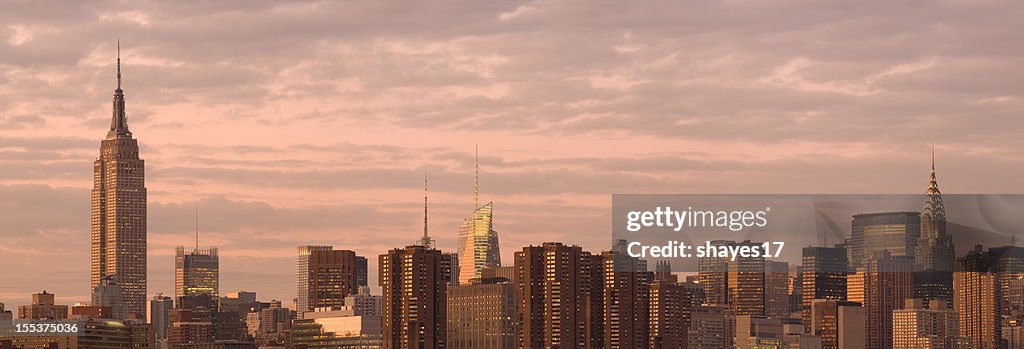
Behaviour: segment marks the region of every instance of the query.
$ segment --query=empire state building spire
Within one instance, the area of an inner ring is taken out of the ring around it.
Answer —
[[[122,86],[121,66],[119,40],[117,46],[117,88],[114,92],[112,117],[110,129],[107,135],[107,139],[126,138],[131,138],[132,135],[128,128],[125,111],[125,104]]]

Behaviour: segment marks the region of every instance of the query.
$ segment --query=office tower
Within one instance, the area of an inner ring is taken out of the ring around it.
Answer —
[[[513,349],[518,347],[519,323],[515,290],[516,285],[503,278],[482,278],[476,283],[467,285],[449,286],[447,290],[448,348],[453,349]]]
[[[145,186],[144,161],[139,158],[139,146],[127,126],[124,95],[121,86],[120,59],[118,54],[117,65],[118,84],[114,94],[112,120],[108,134],[101,143],[100,156],[94,163],[94,185],[91,195],[91,289],[99,284],[104,276],[113,276],[122,289],[122,300],[130,317],[144,320],[146,312],[147,270],[147,193]]]
[[[517,271],[517,293],[521,319],[520,348],[572,348],[599,347],[603,338],[601,305],[603,294],[601,290],[601,257],[592,255],[577,246],[568,246],[555,242],[547,242],[539,246],[528,246],[515,253],[515,264]]]
[[[857,272],[859,280],[863,280],[863,303],[866,325],[866,349],[892,349],[892,312],[903,307],[905,298],[911,298],[913,293],[912,280],[912,271],[914,267],[914,260],[908,256],[894,256],[885,250],[874,252]]]
[[[383,289],[383,319],[382,324],[384,349],[424,348],[446,348],[447,302],[446,285],[442,265],[442,256],[441,251],[423,246],[414,245],[401,249],[394,249],[379,257],[379,284]]]
[[[704,291],[705,303],[712,304],[729,304],[728,276],[729,264],[730,259],[727,257],[703,257],[698,259],[698,274],[699,284],[703,287]],[[712,246],[730,246],[735,245],[735,241],[719,240],[708,242]]]
[[[127,315],[127,310],[121,298],[123,294],[122,289],[113,277],[109,275],[101,278],[100,284],[93,287],[92,292],[92,306],[103,307],[110,307],[110,318],[115,319],[125,319]]]
[[[32,294],[32,304],[19,306],[18,311],[18,319],[23,319],[34,320],[45,319],[60,320],[67,319],[68,315],[68,305],[55,305],[55,295],[43,290],[42,293]]]
[[[860,303],[837,300],[817,299],[812,302],[810,306],[811,319],[808,333],[821,338],[821,349],[865,349],[866,323],[865,312]]]
[[[1016,320],[1019,324],[1024,318],[1024,247],[1010,246],[993,247],[988,250],[992,265],[992,271],[996,274],[999,284],[999,293],[1002,315],[1004,324]]]
[[[944,300],[938,299],[931,300],[932,304],[926,308],[921,299],[915,298],[906,299],[906,303],[903,309],[893,310],[893,348],[953,349],[959,337],[959,332],[956,313],[946,307]]]
[[[765,317],[780,319],[789,317],[789,263],[765,260],[765,272],[764,276],[765,282],[764,300],[765,304]]]
[[[691,314],[691,321],[688,333],[688,348],[711,349],[723,349],[732,348],[732,339],[734,335],[728,315],[728,307],[724,305],[702,305],[694,308]]]
[[[603,304],[604,346],[611,348],[649,348],[649,342],[649,296],[650,284],[653,274],[647,271],[646,261],[628,255],[617,250],[606,251],[601,254],[601,261],[603,285]]]
[[[169,326],[169,315],[173,308],[173,298],[159,294],[150,301],[150,322],[155,333],[155,337],[157,341],[166,340]]]
[[[364,287],[368,286],[368,261],[366,257],[362,256],[356,256],[356,285],[359,287]]]
[[[444,252],[442,255],[442,267],[444,275],[444,278],[449,286],[455,286],[459,285],[459,263],[458,254],[453,252]]]
[[[459,255],[459,284],[467,284],[472,279],[481,277],[481,269],[488,267],[501,267],[498,234],[493,228],[493,201],[481,206],[479,204],[479,162],[477,157],[474,180],[474,209],[471,213],[459,227],[458,251]]]
[[[219,299],[219,259],[217,247],[203,250],[198,248],[188,251],[181,246],[176,248],[175,269],[175,297],[180,306],[184,297],[194,297],[205,295],[212,299],[211,310],[216,310]]]
[[[688,288],[679,284],[677,276],[672,274],[670,263],[666,261],[657,264],[650,287],[649,308],[650,327],[648,332],[650,337],[650,349],[687,348],[687,341],[691,310],[693,306],[693,296]]]
[[[922,270],[953,272],[955,262],[955,254],[952,236],[946,230],[946,215],[942,198],[937,184],[933,148],[931,172],[929,184],[925,194],[925,198],[920,216],[920,236],[916,253],[916,262]]]
[[[815,299],[836,300],[845,300],[847,295],[847,273],[848,269],[847,252],[845,248],[837,247],[803,247],[802,252],[802,263],[800,271],[800,288],[802,300],[802,318],[806,328],[810,329],[811,313],[811,304]]]
[[[959,332],[960,336],[969,338],[975,349],[995,349],[1000,348],[1001,332],[1001,305],[999,294],[1000,288],[998,275],[994,273],[991,255],[982,249],[982,245],[977,245],[974,249],[958,260],[958,269],[954,274],[954,308],[959,316]]]
[[[735,337],[736,349],[742,349],[765,348],[781,348],[784,344],[783,324],[781,319],[769,319],[763,316],[745,315],[736,315]]]
[[[354,251],[346,250],[334,250],[328,246],[299,246],[299,266],[305,268],[298,270],[297,281],[299,286],[296,311],[300,313],[322,307],[331,308],[342,307],[345,297],[357,292],[359,285],[360,274],[364,274],[366,270],[361,270],[363,263],[358,262],[360,258]]]
[[[849,263],[852,270],[863,266],[868,258],[878,251],[887,251],[894,257],[908,257],[914,262],[921,229],[920,212],[882,212],[878,213],[857,214],[853,216],[851,241],[847,248],[851,249],[848,253],[850,257]]]
[[[728,262],[728,274],[727,278],[728,300],[732,315],[746,315],[765,316],[765,281],[766,273],[764,257],[746,257],[738,256],[733,260]],[[738,242],[736,246],[758,246],[761,244],[748,241]]]
[[[309,293],[311,281],[309,278],[310,262],[310,257],[313,252],[324,251],[329,251],[333,250],[333,246],[315,245],[298,246],[297,269],[297,290],[296,311],[300,312],[312,309],[309,305]]]

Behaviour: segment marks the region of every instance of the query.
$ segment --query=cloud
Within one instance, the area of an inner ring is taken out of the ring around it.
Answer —
[[[102,1],[55,4],[30,1],[0,2],[0,176],[2,236],[14,237],[0,252],[0,263],[19,263],[0,277],[21,284],[13,294],[26,295],[45,285],[71,297],[83,294],[92,164],[109,125],[115,78],[115,44],[119,38],[128,117],[146,163],[150,204],[153,292],[169,293],[169,254],[174,246],[191,242],[193,202],[200,201],[202,241],[223,247],[226,288],[254,289],[275,298],[291,299],[291,252],[296,244],[324,241],[358,247],[370,257],[418,235],[424,171],[430,180],[432,230],[443,244],[454,246],[455,230],[472,201],[473,145],[481,145],[482,199],[495,201],[504,254],[552,238],[596,249],[606,248],[607,212],[611,193],[921,192],[931,144],[936,144],[942,187],[949,192],[1020,192],[1024,74],[1017,68],[1024,55],[1019,43],[1024,4],[1009,2],[729,2],[665,1],[592,4],[581,0],[500,2],[443,1],[395,3],[362,0],[341,2],[201,1],[123,3]],[[40,270],[13,256],[45,252],[77,268]],[[251,268],[265,265],[274,282],[255,277]],[[52,287],[44,273],[62,273]]]

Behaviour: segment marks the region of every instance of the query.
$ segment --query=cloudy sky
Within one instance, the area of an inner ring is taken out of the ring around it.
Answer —
[[[377,254],[413,240],[422,232],[422,176],[428,173],[431,193],[430,231],[444,249],[454,249],[457,226],[472,207],[473,148],[480,145],[481,201],[493,201],[504,262],[521,246],[557,239],[596,251],[609,245],[611,193],[922,193],[926,187],[930,144],[936,147],[941,188],[956,193],[1023,193],[1024,62],[1024,3],[1012,1],[821,2],[817,1],[358,1],[332,2],[229,1],[0,3],[0,303],[25,304],[30,294],[46,288],[65,303],[88,300],[89,205],[92,165],[108,126],[115,79],[115,45],[120,37],[129,126],[142,146],[149,192],[149,292],[172,293],[173,248],[193,243],[193,207],[199,202],[201,243],[221,248],[222,291],[255,290],[262,300],[294,298],[294,251],[299,244],[331,244],[370,257],[372,275]]]

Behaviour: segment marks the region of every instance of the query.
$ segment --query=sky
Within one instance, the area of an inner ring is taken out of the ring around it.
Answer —
[[[505,265],[522,246],[556,240],[598,252],[611,244],[611,193],[923,193],[927,186],[931,146],[935,147],[940,187],[951,193],[1023,193],[1024,105],[1024,3],[1012,1],[581,1],[237,1],[45,2],[16,0],[0,2],[0,300],[10,307],[28,302],[31,294],[45,289],[66,304],[89,300],[89,196],[93,162],[109,126],[119,39],[129,126],[142,147],[149,198],[149,293],[173,294],[173,247],[194,245],[195,205],[199,206],[200,245],[220,248],[222,293],[254,290],[262,300],[295,298],[295,246],[325,243],[370,257],[371,284],[376,284],[376,256],[422,235],[423,176],[429,177],[430,233],[442,249],[454,250],[458,225],[472,210],[474,147],[479,145],[480,201],[495,201],[495,224]]]

